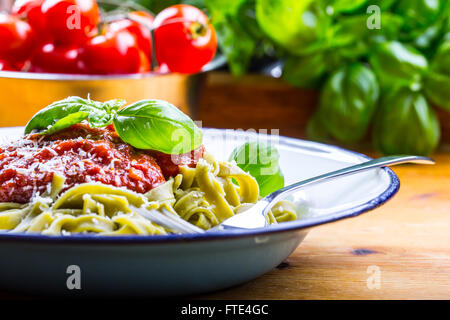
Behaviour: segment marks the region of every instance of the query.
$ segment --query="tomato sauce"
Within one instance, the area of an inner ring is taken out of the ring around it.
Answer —
[[[28,135],[11,145],[5,146],[0,146],[0,202],[10,202],[27,203],[34,197],[50,191],[53,174],[63,175],[66,179],[62,192],[78,184],[92,181],[129,189],[140,193],[144,193],[161,184],[168,178],[177,174],[179,165],[195,166],[199,154],[203,155],[203,149],[186,155],[175,156],[173,160],[180,159],[174,163],[171,156],[144,150],[138,150],[120,140],[112,125],[105,128],[90,128],[86,123],[82,123],[48,136],[33,134]]]

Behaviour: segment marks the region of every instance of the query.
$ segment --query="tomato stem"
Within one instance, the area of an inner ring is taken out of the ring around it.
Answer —
[[[194,39],[196,39],[200,37],[205,36],[207,32],[207,28],[204,24],[197,22],[192,22],[189,29],[192,37]]]

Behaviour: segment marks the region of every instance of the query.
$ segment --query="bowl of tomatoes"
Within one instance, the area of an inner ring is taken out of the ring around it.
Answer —
[[[217,44],[216,34],[206,15],[196,7],[188,5],[177,5],[166,8],[156,15],[133,3],[109,0],[16,0],[8,12],[0,12],[0,102],[0,126],[22,126],[42,106],[71,95],[88,97],[102,101],[123,97],[129,102],[149,98],[160,99],[170,101],[185,112],[193,115],[192,107],[199,92],[204,72],[218,68],[226,61],[216,54]]]

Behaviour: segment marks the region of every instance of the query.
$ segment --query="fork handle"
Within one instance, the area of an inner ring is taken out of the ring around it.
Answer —
[[[280,189],[268,195],[264,198],[269,204],[262,210],[265,217],[268,212],[278,201],[303,187],[315,184],[326,180],[330,180],[344,176],[350,175],[378,167],[382,167],[399,164],[408,163],[431,164],[435,163],[433,159],[421,156],[401,155],[397,155],[393,156],[388,156],[375,159],[327,173],[304,180],[290,185]]]

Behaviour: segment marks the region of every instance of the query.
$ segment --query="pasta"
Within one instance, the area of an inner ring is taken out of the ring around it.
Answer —
[[[0,230],[30,233],[34,232],[51,235],[78,233],[95,233],[105,235],[123,235],[128,234],[151,235],[161,235],[173,232],[139,215],[133,208],[143,208],[164,211],[177,216],[205,230],[212,228],[224,220],[249,208],[259,200],[259,189],[256,180],[233,163],[217,161],[207,153],[198,162],[195,167],[181,166],[180,173],[146,193],[138,193],[123,187],[117,187],[97,182],[89,182],[76,185],[60,194],[65,182],[63,177],[55,174],[49,191],[39,196],[35,196],[30,202],[25,204],[10,202],[0,203]],[[272,209],[268,216],[269,223],[275,223],[289,221],[297,218],[295,205],[288,201],[280,201]]]

